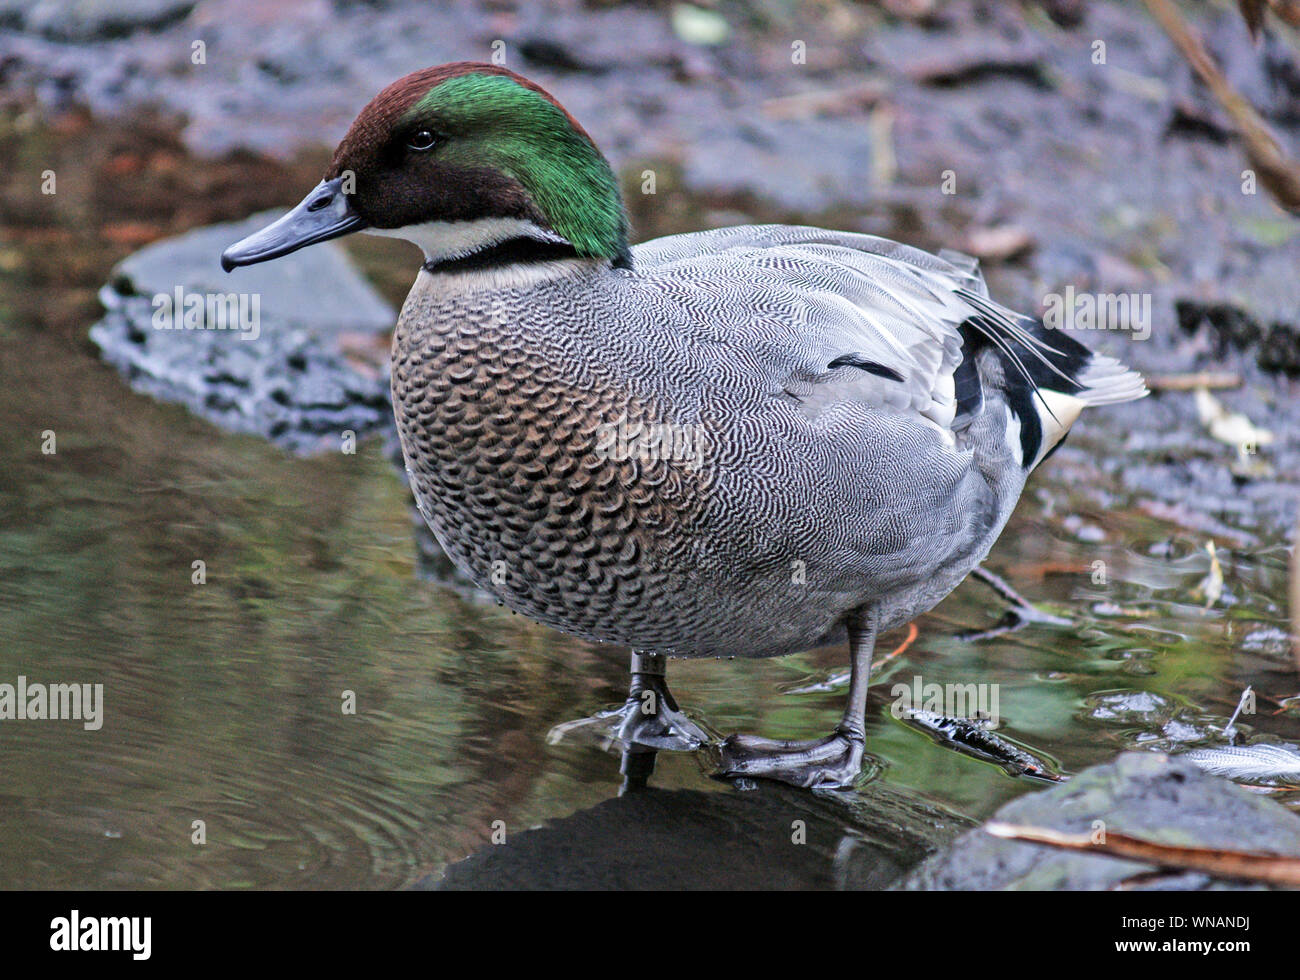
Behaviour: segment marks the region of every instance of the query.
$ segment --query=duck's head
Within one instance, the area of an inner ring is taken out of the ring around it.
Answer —
[[[505,68],[467,61],[413,72],[384,89],[362,110],[337,148],[323,180],[286,216],[223,251],[224,269],[271,260],[309,245],[361,230],[410,239],[424,248],[427,267],[478,261],[586,257],[628,266],[627,224],[617,181],[607,161],[578,122],[543,89]]]

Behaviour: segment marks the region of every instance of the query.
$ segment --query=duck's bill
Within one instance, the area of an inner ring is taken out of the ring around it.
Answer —
[[[307,246],[342,236],[365,227],[367,223],[352,210],[347,196],[341,189],[342,177],[319,184],[293,209],[275,222],[225,249],[221,257],[222,268],[228,272],[236,267],[250,265],[284,256]]]

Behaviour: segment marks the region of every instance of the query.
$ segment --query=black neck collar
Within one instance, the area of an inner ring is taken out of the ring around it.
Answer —
[[[575,248],[567,242],[545,241],[525,236],[521,236],[502,241],[467,255],[451,259],[425,261],[423,268],[432,273],[453,273],[480,270],[508,265],[572,259],[581,257]]]

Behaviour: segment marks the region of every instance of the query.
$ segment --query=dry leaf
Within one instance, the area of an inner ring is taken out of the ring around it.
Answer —
[[[1204,608],[1208,610],[1212,606],[1222,597],[1224,578],[1221,566],[1217,557],[1215,542],[1211,540],[1206,543],[1206,549],[1209,555],[1211,564],[1208,574],[1203,578],[1194,591],[1194,595],[1205,597],[1205,604]]]
[[[1228,411],[1205,387],[1198,387],[1195,391],[1195,402],[1199,419],[1214,438],[1249,454],[1255,447],[1272,444],[1275,438],[1271,431],[1257,427],[1243,414]]]
[[[965,251],[978,258],[990,261],[1005,261],[1031,250],[1036,242],[1033,237],[1025,228],[1015,225],[1001,225],[973,229],[968,233],[965,243]]]

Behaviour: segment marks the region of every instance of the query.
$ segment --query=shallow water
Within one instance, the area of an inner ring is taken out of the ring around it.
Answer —
[[[70,721],[0,722],[0,887],[402,887],[488,845],[496,828],[512,832],[595,809],[619,793],[618,759],[591,746],[547,743],[550,727],[623,699],[626,652],[576,641],[417,577],[407,491],[376,441],[351,454],[295,458],[251,437],[230,436],[174,407],[133,394],[84,338],[97,313],[93,290],[130,246],[91,200],[94,228],[71,225],[66,212],[12,235],[0,255],[0,460],[0,682],[103,683],[104,724],[97,732]],[[1210,568],[1204,538],[1145,517],[1094,462],[1125,443],[1102,419],[1084,427],[1033,482],[989,564],[1032,599],[1073,620],[1073,627],[1039,625],[974,643],[957,634],[994,625],[1004,607],[984,586],[970,581],[919,623],[917,642],[882,668],[871,695],[868,750],[878,762],[877,784],[975,819],[1040,785],[944,747],[889,714],[893,683],[996,684],[1003,734],[1072,772],[1132,747],[1171,749],[1214,742],[1246,684],[1258,691],[1260,712],[1239,722],[1243,735],[1300,739],[1296,713],[1281,703],[1296,687],[1284,638],[1285,550],[1281,543],[1220,547],[1225,596],[1208,608],[1195,590]],[[844,689],[811,689],[844,668],[844,652],[832,648],[770,662],[674,662],[669,677],[679,702],[717,729],[786,737],[823,736],[837,721]],[[652,785],[710,795],[739,792],[709,779],[694,756],[661,755]],[[764,849],[759,869],[794,886],[828,883]],[[159,199],[157,214],[138,203],[132,220],[175,231],[196,222]],[[818,818],[851,834],[860,818],[851,796]],[[611,847],[619,842],[619,810],[599,809]],[[903,641],[901,629],[881,638],[882,652]],[[206,563],[206,583],[192,582],[194,561]],[[193,844],[194,821],[204,821],[206,844]],[[723,824],[704,832],[733,847]],[[343,712],[346,691],[355,692],[356,714]],[[41,452],[50,430],[58,451]]]

